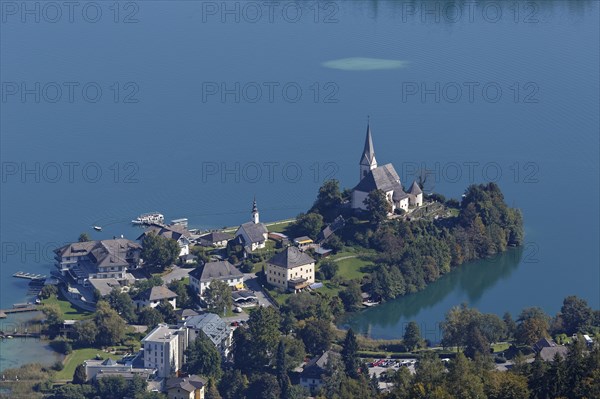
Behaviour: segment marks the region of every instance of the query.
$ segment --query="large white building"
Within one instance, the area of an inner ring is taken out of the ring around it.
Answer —
[[[55,254],[56,266],[63,276],[69,275],[80,284],[83,284],[86,279],[114,279],[119,280],[126,279],[127,268],[136,268],[139,264],[140,260],[141,246],[133,241],[122,238],[118,238],[109,240],[77,242],[66,245],[55,250]]]
[[[351,202],[352,208],[366,210],[366,206],[364,202],[370,192],[378,189],[383,191],[392,206],[392,213],[398,208],[408,212],[409,207],[418,207],[423,205],[423,193],[416,181],[412,184],[408,193],[404,191],[398,174],[391,163],[382,166],[378,166],[375,155],[370,125],[368,125],[367,130],[363,153],[359,164],[360,172],[360,182],[352,189]]]
[[[265,272],[268,283],[277,287],[295,292],[304,288],[315,282],[315,260],[307,254],[301,251],[296,246],[289,246],[283,251],[275,255],[267,261]]]
[[[145,337],[141,340],[144,352],[144,368],[157,369],[156,376],[162,378],[168,377],[180,370],[183,364],[183,354],[187,346],[187,335],[185,327],[170,327],[169,325],[161,323]]]

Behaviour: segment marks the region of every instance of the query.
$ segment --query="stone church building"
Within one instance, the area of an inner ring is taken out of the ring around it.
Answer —
[[[370,192],[374,190],[379,189],[385,193],[388,200],[392,206],[392,213],[398,208],[408,212],[409,207],[418,207],[423,205],[423,192],[415,180],[407,193],[404,191],[398,174],[391,163],[386,164],[382,166],[378,166],[375,155],[370,125],[368,125],[367,130],[363,153],[360,160],[360,182],[352,189],[351,202],[351,208],[366,210],[366,206],[364,202]]]

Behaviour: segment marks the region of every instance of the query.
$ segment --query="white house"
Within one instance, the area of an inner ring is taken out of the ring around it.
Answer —
[[[404,192],[399,175],[392,164],[386,164],[382,166],[378,166],[375,155],[370,127],[368,124],[364,148],[359,165],[360,173],[360,182],[352,189],[351,202],[351,208],[366,210],[366,206],[364,202],[370,192],[378,189],[384,192],[388,200],[392,206],[392,214],[397,207],[407,212],[410,206],[417,207],[423,205],[423,194],[420,188],[416,182],[412,183],[409,193]]]
[[[236,238],[241,242],[247,252],[251,252],[257,249],[264,248],[268,237],[268,230],[264,224],[259,221],[259,212],[257,208],[256,200],[254,198],[252,212],[252,221],[242,224],[235,233]]]
[[[156,286],[139,293],[136,297],[134,301],[136,304],[138,309],[148,306],[154,308],[158,306],[165,299],[176,310],[176,302],[177,294],[170,290],[165,286]]]
[[[215,261],[213,262],[208,262],[203,265],[196,268],[189,273],[190,285],[192,288],[198,295],[203,296],[205,291],[213,280],[220,280],[225,282],[234,289],[243,289],[243,273],[236,268],[228,261]]]
[[[205,399],[205,382],[202,378],[195,375],[191,375],[186,377],[176,377],[168,379],[166,383],[167,397],[169,399]]]
[[[156,376],[162,378],[168,377],[180,370],[183,363],[183,354],[187,346],[187,339],[186,332],[184,327],[171,327],[166,324],[161,323],[147,335],[142,340],[144,363],[144,368],[157,369]]]
[[[265,272],[268,284],[295,292],[306,287],[315,282],[315,260],[307,254],[301,251],[296,246],[289,246],[283,251],[275,255],[267,261]]]
[[[321,355],[314,358],[306,365],[300,375],[300,385],[305,388],[309,389],[313,393],[319,390],[319,389],[323,384],[322,376],[325,372],[330,353],[328,350]]]
[[[152,225],[141,234],[136,240],[140,241],[148,234],[155,234],[167,238],[175,240],[178,244],[180,248],[179,256],[185,256],[189,254],[189,249],[192,239],[191,234],[184,226],[177,224],[171,225]]]
[[[196,239],[197,244],[206,247],[213,247],[222,248],[226,247],[229,240],[233,238],[230,234],[221,232],[211,232],[201,236]]]

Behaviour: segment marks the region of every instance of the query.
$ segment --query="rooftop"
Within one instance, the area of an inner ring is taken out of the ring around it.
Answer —
[[[137,295],[136,299],[139,300],[153,301],[157,301],[165,299],[172,299],[177,297],[177,294],[176,294],[165,286],[155,286],[142,292]]]
[[[248,222],[241,225],[238,231],[240,230],[244,230],[246,234],[249,238],[251,242],[249,243],[256,243],[265,241],[264,234],[268,234],[268,230],[263,223],[258,223]]]
[[[175,336],[180,332],[180,329],[176,327],[171,327],[167,324],[161,323],[156,327],[147,335],[142,339],[142,343],[147,342],[154,342],[161,343],[170,342],[173,338]]]
[[[196,268],[188,274],[189,275],[203,282],[210,281],[214,279],[233,278],[238,278],[243,277],[243,273],[236,268],[229,262],[225,260],[226,261],[218,261],[208,262],[203,265]]]
[[[273,265],[285,268],[292,268],[296,267],[301,266],[315,262],[315,260],[311,257],[297,248],[293,246],[289,246],[283,251],[273,256],[268,262]]]
[[[185,321],[184,326],[197,330],[201,330],[213,343],[216,346],[220,345],[222,341],[228,337],[230,333],[230,329],[226,322],[217,315],[212,313],[207,313],[190,317]]]

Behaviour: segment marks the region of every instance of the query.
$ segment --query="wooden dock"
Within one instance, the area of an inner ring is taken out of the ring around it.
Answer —
[[[28,273],[20,271],[13,274],[13,277],[26,279],[33,280],[44,280],[48,277],[45,275]]]
[[[23,307],[8,309],[0,309],[0,318],[6,318],[8,314],[26,312],[39,311],[40,309],[41,308],[35,305],[30,305],[32,306]]]

